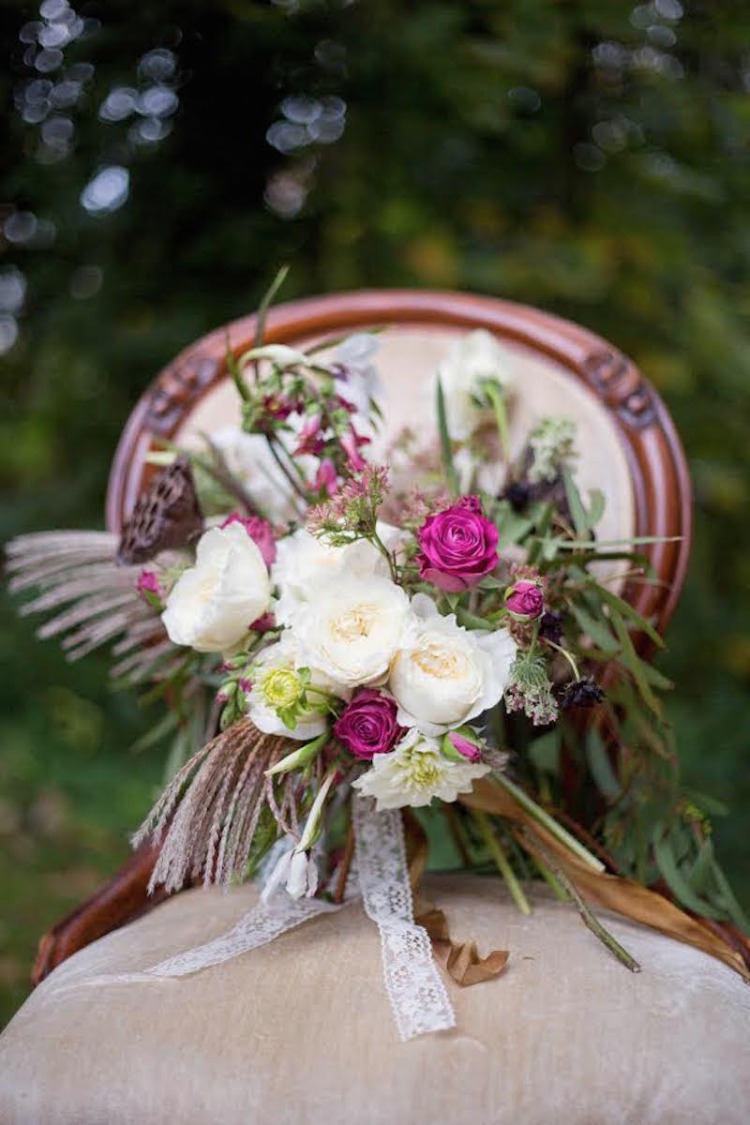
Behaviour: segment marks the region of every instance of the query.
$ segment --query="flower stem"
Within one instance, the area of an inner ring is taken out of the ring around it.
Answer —
[[[537,869],[544,880],[550,887],[560,902],[570,902],[570,896],[559,879],[537,854],[533,853],[532,858]]]
[[[510,445],[509,441],[507,412],[505,402],[501,390],[494,382],[488,381],[483,387],[492,405],[494,413],[503,456],[506,464],[510,464]]]
[[[605,865],[590,853],[583,845],[519,787],[509,780],[507,776],[498,770],[494,770],[493,775],[497,781],[539,825],[543,827],[571,852],[593,869],[600,873],[605,872]]]
[[[355,846],[355,839],[353,822],[350,820],[343,854],[339,869],[336,885],[332,898],[334,903],[341,905],[344,900],[346,890],[346,886],[354,854]]]
[[[530,849],[539,852],[545,864],[549,866],[555,877],[575,903],[584,923],[590,930],[620,962],[632,972],[636,973],[641,971],[640,965],[602,924],[593,913],[568,876],[556,863],[554,859],[536,836],[522,826],[518,831],[522,838],[527,841]]]
[[[296,477],[289,470],[287,466],[282,460],[276,442],[271,436],[267,435],[267,444],[274,459],[295,493],[307,504],[309,499],[306,493],[300,485]]]
[[[577,682],[581,678],[578,666],[573,656],[568,650],[549,639],[543,636],[542,641],[561,654],[568,662],[573,672],[574,677]]]
[[[388,564],[392,581],[397,584],[398,582],[398,573],[391,553],[382,541],[376,530],[373,530],[370,540],[376,548],[384,557]]]
[[[472,815],[499,871],[505,881],[517,907],[522,914],[531,915],[531,907],[520,883],[515,874],[486,814],[480,811],[473,811]]]

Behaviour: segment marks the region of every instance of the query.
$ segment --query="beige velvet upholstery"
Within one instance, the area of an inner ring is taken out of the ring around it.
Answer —
[[[557,903],[544,889],[533,890],[535,913],[524,919],[508,900],[499,879],[444,875],[426,880],[427,893],[446,910],[455,938],[474,937],[482,950],[509,948],[509,967],[501,978],[465,989],[449,984],[458,1030],[399,1044],[381,978],[379,934],[358,903],[310,922],[272,944],[189,978],[131,983],[86,983],[107,974],[131,972],[224,932],[254,903],[256,892],[250,885],[227,893],[197,890],[178,896],[139,921],[95,943],[56,970],[19,1012],[0,1040],[0,1121],[5,1125],[325,1125],[360,1123],[473,1125],[565,1123],[569,1125],[745,1124],[750,1108],[750,992],[729,969],[699,952],[622,920],[607,919],[612,930],[642,964],[642,973],[634,976],[612,959],[581,923],[574,908]]]

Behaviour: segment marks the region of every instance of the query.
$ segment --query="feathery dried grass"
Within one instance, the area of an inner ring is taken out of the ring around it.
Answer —
[[[136,592],[139,567],[117,566],[114,560],[119,537],[106,532],[76,531],[53,531],[29,534],[14,539],[6,546],[6,566],[9,576],[9,588],[14,594],[35,589],[38,595],[22,608],[22,614],[43,614],[52,615],[37,629],[40,639],[59,637],[69,660],[77,660],[94,649],[119,638],[124,651],[164,636],[163,629],[153,610]]]
[[[175,776],[133,839],[135,846],[150,837],[163,843],[149,886],[150,891],[162,883],[168,892],[178,890],[190,879],[203,879],[204,884],[227,883],[245,870],[258,821],[272,785],[264,772],[289,750],[285,739],[260,733],[249,719],[241,719],[204,746]],[[284,790],[292,788],[282,780]]]

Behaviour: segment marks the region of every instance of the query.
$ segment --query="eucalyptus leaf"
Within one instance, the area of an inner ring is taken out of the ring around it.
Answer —
[[[594,780],[599,790],[608,801],[615,801],[622,795],[622,787],[613,768],[609,753],[599,733],[595,728],[591,728],[587,733],[585,746],[586,758]]]
[[[668,837],[662,831],[657,833],[653,841],[653,852],[659,870],[672,891],[684,907],[700,915],[718,920],[726,918],[727,911],[718,909],[694,892],[687,878],[683,875],[676,862]]]

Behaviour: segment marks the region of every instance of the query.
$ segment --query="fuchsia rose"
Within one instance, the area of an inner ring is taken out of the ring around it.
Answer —
[[[506,591],[505,599],[506,607],[512,616],[521,621],[529,621],[535,619],[541,615],[544,609],[544,597],[542,589],[537,582],[526,580],[519,580]]]
[[[357,691],[334,725],[333,732],[338,741],[358,759],[368,761],[378,754],[390,752],[406,731],[396,722],[397,706],[395,700],[374,689],[362,688]]]
[[[478,496],[464,496],[455,504],[428,518],[417,533],[421,551],[417,557],[421,577],[445,592],[456,593],[477,585],[498,563],[498,532],[494,524],[483,513]]]
[[[255,542],[259,549],[266,566],[270,567],[275,562],[277,553],[276,545],[271,524],[266,520],[258,516],[245,517],[234,511],[224,521],[221,525],[222,529],[234,523],[241,524],[251,539]]]

